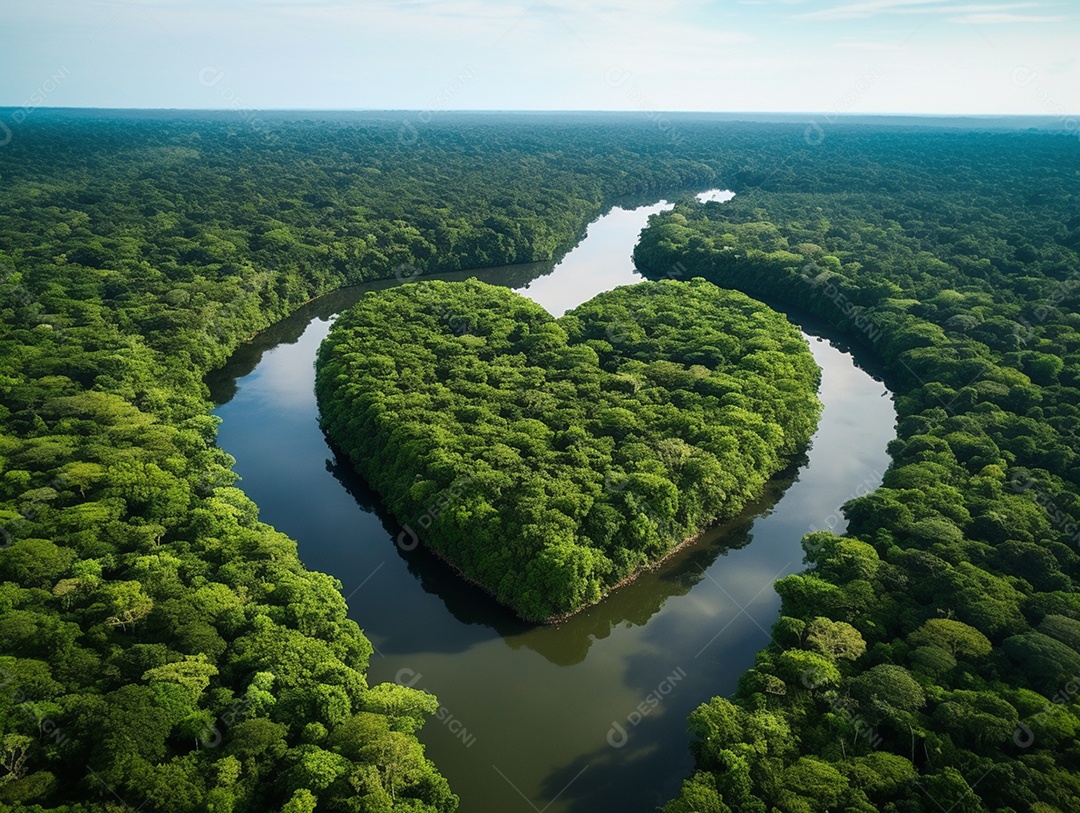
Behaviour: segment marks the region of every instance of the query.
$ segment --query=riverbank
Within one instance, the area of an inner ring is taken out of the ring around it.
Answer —
[[[334,315],[323,309],[291,324],[280,337],[234,368],[238,377],[222,384],[234,394],[215,413],[221,417],[218,444],[235,458],[245,492],[259,505],[262,518],[297,540],[304,564],[339,579],[352,616],[376,648],[369,670],[369,682],[408,682],[433,693],[476,740],[468,749],[444,726],[429,723],[418,735],[469,811],[521,810],[524,800],[493,765],[549,813],[575,813],[614,808],[645,813],[674,795],[692,764],[686,746],[685,719],[703,698],[732,691],[763,645],[780,606],[770,582],[802,567],[801,536],[824,520],[875,472],[887,468],[886,444],[895,436],[895,413],[880,384],[847,351],[814,336],[831,335],[806,326],[822,377],[820,397],[825,406],[816,435],[795,476],[775,476],[760,499],[735,518],[672,551],[663,562],[574,616],[555,624],[524,624],[423,549],[403,551],[394,544],[400,528],[358,477],[335,458],[317,424],[312,361]],[[541,287],[533,280],[510,283],[553,313],[573,293],[581,303],[607,287],[640,281],[627,257],[649,215],[663,208],[660,204],[631,212],[619,210],[589,226],[587,243],[567,256]],[[631,731],[625,746],[614,750],[606,738],[613,720],[623,720],[677,665],[687,673],[677,690]]]

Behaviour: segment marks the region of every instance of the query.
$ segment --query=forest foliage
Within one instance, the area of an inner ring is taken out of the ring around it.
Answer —
[[[1046,813],[1080,810],[1080,525],[1080,257],[1080,157],[1074,140],[1042,134],[1007,137],[976,135],[879,136],[842,132],[815,157],[815,175],[788,169],[722,207],[688,201],[653,218],[634,254],[639,267],[661,274],[675,262],[718,284],[814,312],[880,363],[897,398],[898,432],[882,487],[846,504],[847,533],[813,532],[803,539],[809,571],[778,581],[783,614],[734,698],[713,698],[690,716],[697,770],[667,813],[746,811],[1028,811]]]
[[[215,445],[216,426],[203,377],[243,341],[320,293],[374,278],[546,258],[569,247],[609,201],[653,187],[678,188],[713,177],[716,164],[682,157],[624,129],[585,127],[576,132],[479,120],[426,129],[415,143],[402,143],[396,121],[278,120],[272,139],[226,115],[81,115],[41,110],[22,124],[0,151],[0,542],[0,806],[32,810],[297,811],[451,811],[458,803],[413,736],[435,698],[404,687],[366,685],[370,644],[347,616],[338,581],[303,568],[294,542],[258,520],[258,510],[234,484],[233,461]]]
[[[458,283],[428,281],[370,293],[337,321],[319,351],[316,386],[324,428],[408,531],[405,544],[423,543],[528,621],[568,615],[595,601],[714,522],[734,516],[809,440],[817,425],[819,371],[805,340],[783,316],[742,294],[703,282],[666,280],[621,287],[601,294],[556,320],[527,297],[477,281]]]
[[[826,810],[936,810],[940,799],[960,810],[1066,811],[1079,808],[1075,674],[1079,417],[1077,150],[1075,138],[1038,132],[976,132],[833,124],[811,145],[802,126],[679,120],[677,142],[644,117],[459,116],[447,112],[402,140],[399,118],[277,116],[259,131],[233,113],[75,114],[38,109],[0,147],[0,742],[0,806],[31,811],[451,811],[457,801],[413,737],[435,700],[424,693],[365,683],[370,645],[347,614],[338,583],[302,567],[293,542],[259,521],[257,508],[236,488],[231,459],[217,448],[204,374],[223,364],[237,345],[320,293],[372,279],[548,258],[570,247],[597,213],[626,197],[722,183],[739,193],[727,210],[685,204],[648,230],[638,261],[664,275],[680,260],[697,276],[818,311],[887,364],[902,418],[886,486],[849,507],[852,536],[813,544],[812,572],[781,583],[786,617],[737,702],[711,701],[694,717],[700,772],[671,810]]]

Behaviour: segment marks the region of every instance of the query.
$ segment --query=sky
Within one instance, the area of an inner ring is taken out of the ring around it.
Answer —
[[[404,109],[435,112],[449,109],[810,112],[829,115],[886,113],[1067,116],[1080,113],[1080,4],[1075,0],[500,0],[4,0],[0,5],[0,106],[25,107],[24,116],[39,106],[73,107],[239,109]]]

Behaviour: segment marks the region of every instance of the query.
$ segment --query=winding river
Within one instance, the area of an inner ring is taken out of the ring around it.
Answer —
[[[805,315],[788,313],[807,335],[824,376],[820,394],[826,408],[810,451],[737,519],[714,529],[656,569],[558,627],[524,625],[420,549],[404,552],[394,542],[400,527],[365,485],[333,456],[317,424],[313,360],[333,318],[368,289],[396,284],[391,281],[338,292],[309,304],[238,351],[229,365],[209,381],[222,420],[218,444],[236,458],[243,489],[261,508],[261,518],[296,539],[305,565],[340,579],[350,610],[376,648],[370,667],[369,682],[396,681],[437,694],[442,708],[418,735],[460,799],[462,813],[586,813],[601,810],[646,813],[673,796],[693,765],[687,749],[686,716],[699,704],[715,694],[728,695],[768,638],[780,607],[772,582],[803,567],[799,538],[812,528],[845,527],[838,506],[878,485],[888,462],[885,446],[894,437],[895,411],[882,383],[830,338],[828,330]],[[613,210],[590,225],[586,238],[560,262],[456,274],[510,285],[558,315],[608,288],[639,281],[629,255],[648,216],[670,206],[663,201],[642,208]],[[726,201],[732,194],[714,190],[708,199]]]

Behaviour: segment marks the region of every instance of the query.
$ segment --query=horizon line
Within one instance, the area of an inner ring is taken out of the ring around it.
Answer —
[[[491,113],[514,114],[613,114],[645,115],[641,109],[547,108],[457,108],[452,109],[434,108],[389,108],[367,107],[348,108],[320,107],[316,108],[290,107],[126,107],[89,105],[43,106],[8,104],[0,104],[0,110],[31,110],[43,112],[91,111],[137,112],[169,112],[230,113],[249,112],[282,113],[393,113],[442,115],[447,114],[480,114]],[[914,118],[958,118],[989,119],[998,118],[1063,120],[1080,116],[1080,111],[1074,114],[1028,113],[863,112],[760,110],[674,110],[652,111],[652,115],[720,115],[773,116],[847,118],[907,117]]]

